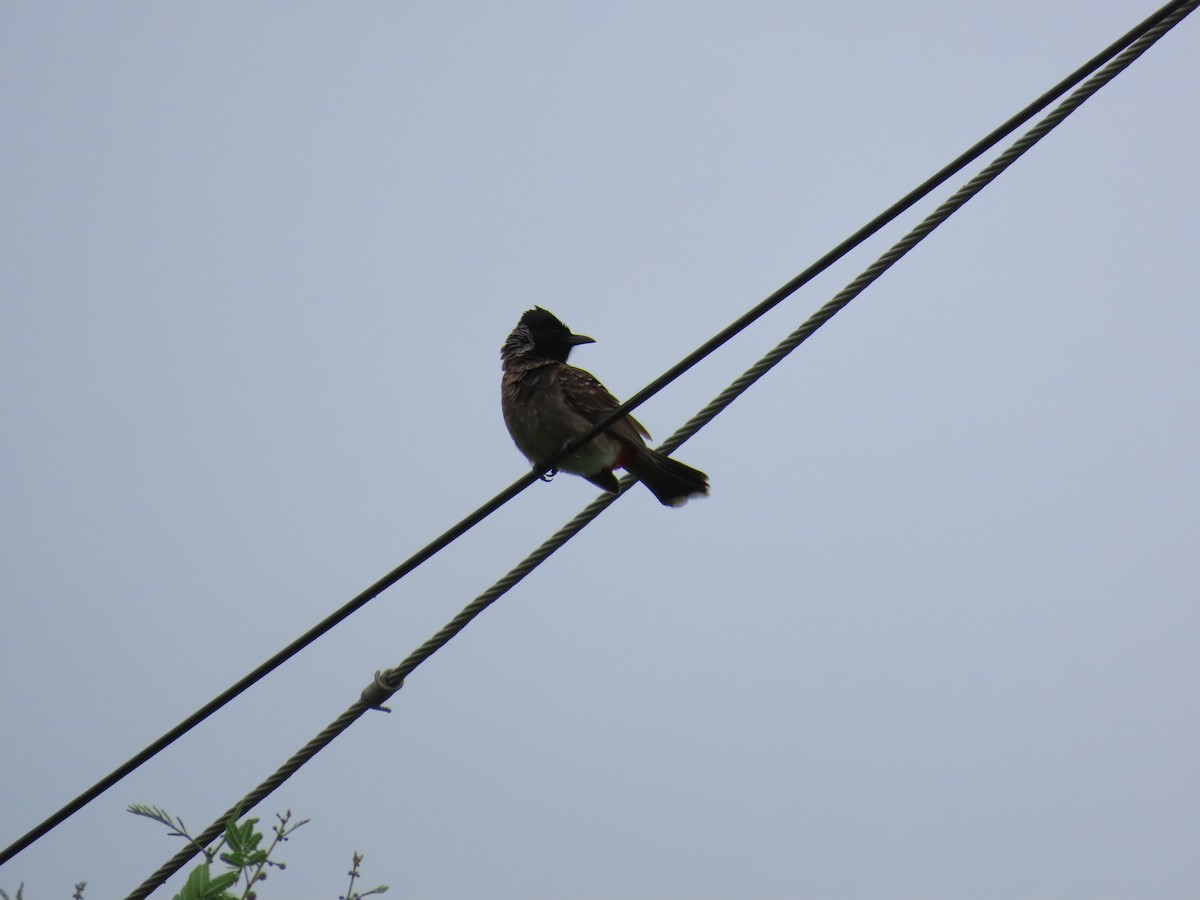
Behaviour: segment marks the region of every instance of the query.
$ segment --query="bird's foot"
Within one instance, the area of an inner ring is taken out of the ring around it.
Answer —
[[[541,481],[549,483],[558,473],[558,468],[550,468],[549,470],[543,473],[538,476]]]

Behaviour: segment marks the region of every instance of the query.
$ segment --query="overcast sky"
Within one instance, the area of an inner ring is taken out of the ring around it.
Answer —
[[[0,11],[3,263],[0,267],[0,635],[0,846],[10,843],[526,470],[499,416],[499,346],[524,309],[539,303],[598,341],[573,357],[622,397],[631,394],[1157,7],[1154,2],[871,3],[174,4],[7,2]],[[259,808],[309,817],[261,897],[337,898],[354,849],[365,853],[364,880],[406,898],[1184,898],[1200,886],[1200,364],[1200,177],[1197,173],[1200,20],[1185,21],[677,454],[711,475],[712,498],[671,511],[638,486],[417,672],[385,714],[370,713]],[[0,888],[47,900],[87,879],[92,900],[126,895],[180,847],[157,826],[123,812],[134,801],[165,806],[198,832],[350,705],[377,669],[394,665],[597,494],[585,481],[565,475],[538,485],[1,869]],[[665,438],[971,175],[967,172],[647,404],[637,416]]]

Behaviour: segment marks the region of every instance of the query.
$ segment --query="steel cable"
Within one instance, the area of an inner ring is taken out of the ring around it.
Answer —
[[[563,448],[551,466],[623,415],[637,407],[878,231],[1109,60],[1153,26],[1187,4],[1184,0],[1173,0],[1126,33],[863,226],[782,287],[627,400],[607,418]],[[0,852],[1,866],[287,661],[453,542],[533,483],[540,473],[530,471],[427,544],[383,577],[312,627],[11,844]]]
[[[1188,0],[1139,38],[936,209],[880,257],[659,446],[660,452],[673,452],[814,333],[914,247],[993,180],[1200,4],[1200,0]],[[369,709],[377,708],[403,685],[404,679],[491,605],[612,504],[635,482],[633,476],[621,477],[621,494],[602,494],[568,522],[394,668],[378,674],[359,699],[267,779],[181,851],[129,895],[128,900],[145,898],[197,854],[197,846],[206,846],[219,838],[228,820],[255,807],[302,766]]]

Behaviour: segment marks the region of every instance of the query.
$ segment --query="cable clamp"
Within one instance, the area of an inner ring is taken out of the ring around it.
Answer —
[[[361,692],[361,699],[369,708],[390,713],[391,709],[382,704],[402,688],[404,682],[404,676],[397,677],[394,670],[377,671],[371,684],[370,684]]]

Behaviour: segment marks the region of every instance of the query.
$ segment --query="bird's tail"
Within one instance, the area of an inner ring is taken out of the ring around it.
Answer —
[[[674,507],[681,506],[692,497],[709,495],[708,478],[706,474],[672,458],[660,454],[649,448],[645,448],[624,465],[633,474],[665,505]]]

